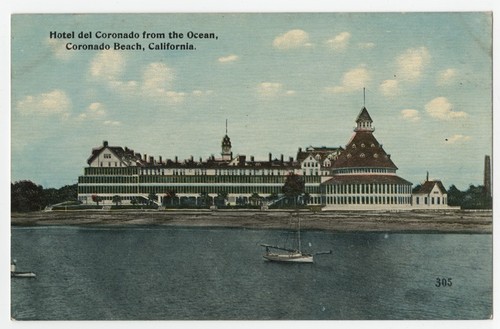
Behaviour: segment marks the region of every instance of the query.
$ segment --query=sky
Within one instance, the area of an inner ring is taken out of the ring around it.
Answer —
[[[126,146],[136,151],[164,159],[219,156],[227,118],[233,154],[243,154],[264,160],[270,152],[274,156],[295,157],[299,147],[316,146],[344,147],[352,136],[356,117],[364,105],[373,119],[374,134],[399,168],[398,175],[415,184],[422,183],[428,171],[430,178],[441,179],[447,188],[454,183],[460,190],[483,183],[484,155],[492,155],[492,15],[488,12],[418,13],[162,14],[110,14],[12,15],[11,21],[11,181],[31,180],[46,187],[57,187],[76,183],[92,150],[106,140],[113,146]],[[110,44],[112,49],[114,42],[133,45],[140,43],[145,50],[67,50],[67,44]],[[149,50],[148,45],[152,43],[191,44],[196,50]],[[138,39],[96,38],[98,33],[139,33]],[[216,39],[187,38],[189,30],[196,33],[214,33]],[[50,32],[73,32],[76,38],[50,38]],[[143,38],[143,33],[166,33],[166,39]],[[168,39],[168,32],[184,33],[183,39]],[[78,32],[92,32],[92,39],[77,38]]]

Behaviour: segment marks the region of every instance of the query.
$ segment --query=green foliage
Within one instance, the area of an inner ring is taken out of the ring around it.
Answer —
[[[148,200],[150,205],[154,204],[154,202],[158,200],[156,193],[152,192],[148,194]]]
[[[305,183],[302,177],[291,172],[286,178],[284,185],[282,189],[283,194],[290,200],[292,200],[293,204],[295,205],[299,196],[305,193]]]
[[[77,198],[77,184],[69,185],[64,186],[58,189],[53,188],[43,189],[43,187],[27,180],[11,183],[11,212],[19,212],[38,211],[43,209],[47,206],[57,204],[68,201],[76,202]]]
[[[38,211],[44,208],[43,187],[32,182],[24,180],[24,181],[15,182],[13,185],[11,182],[11,211],[20,212]]]
[[[478,186],[470,185],[466,191],[461,191],[453,184],[448,190],[448,205],[453,206],[461,206],[462,209],[492,209],[492,199],[484,189],[484,187],[479,185]]]
[[[121,205],[122,200],[121,196],[117,195],[114,195],[112,199],[112,202],[115,203],[115,204],[117,207],[120,203]]]

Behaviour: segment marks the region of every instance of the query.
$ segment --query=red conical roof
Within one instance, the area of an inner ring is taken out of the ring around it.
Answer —
[[[332,167],[336,169],[343,168],[382,168],[397,169],[396,165],[393,162],[388,154],[386,153],[373,135],[371,131],[357,131],[351,139],[350,141],[334,163]]]

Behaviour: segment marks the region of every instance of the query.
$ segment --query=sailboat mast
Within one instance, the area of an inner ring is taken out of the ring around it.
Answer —
[[[298,251],[301,252],[301,244],[300,229],[301,228],[300,225],[300,216],[298,219]]]

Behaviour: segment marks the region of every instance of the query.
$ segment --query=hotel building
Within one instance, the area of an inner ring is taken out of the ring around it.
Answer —
[[[255,160],[253,156],[233,155],[231,141],[226,132],[221,144],[221,158],[212,156],[206,160],[190,158],[186,160],[156,158],[138,153],[126,147],[110,146],[107,141],[93,150],[83,174],[78,180],[78,199],[84,204],[94,204],[98,197],[102,204],[111,204],[117,196],[124,205],[136,200],[147,200],[153,193],[156,197],[156,201],[160,206],[167,197],[174,195],[179,198],[180,202],[187,205],[200,205],[207,196],[213,200],[218,196],[222,196],[231,205],[251,203],[270,204],[282,199],[282,188],[288,175],[292,173],[302,176],[305,183],[305,191],[307,204],[322,206],[322,210],[411,210],[416,199],[412,198],[412,183],[396,175],[397,167],[373,135],[372,119],[364,106],[357,118],[353,136],[345,147],[315,147],[299,148],[296,158],[284,159],[283,155],[274,159],[271,153],[265,161]],[[446,199],[442,199],[439,206],[446,207]]]

